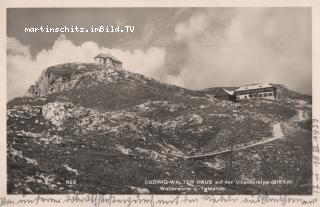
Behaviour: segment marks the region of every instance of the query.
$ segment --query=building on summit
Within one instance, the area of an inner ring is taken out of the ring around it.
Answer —
[[[106,66],[107,67],[111,67],[122,68],[122,62],[115,57],[108,53],[107,54],[101,53],[98,54],[98,55],[94,57],[95,62],[100,65]]]

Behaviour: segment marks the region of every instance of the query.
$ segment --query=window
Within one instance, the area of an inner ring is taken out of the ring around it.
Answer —
[[[259,97],[263,97],[263,94],[259,94]]]
[[[268,96],[268,93],[264,93],[264,97]]]
[[[272,92],[267,94],[270,96],[273,96],[273,93]]]

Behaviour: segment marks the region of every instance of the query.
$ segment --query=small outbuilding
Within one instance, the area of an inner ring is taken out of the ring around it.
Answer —
[[[236,100],[234,95],[234,91],[231,91],[223,88],[219,88],[216,92],[214,98],[216,98],[222,100],[226,100],[235,102]]]

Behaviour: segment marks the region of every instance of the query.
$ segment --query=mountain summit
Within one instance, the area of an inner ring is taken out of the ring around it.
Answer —
[[[62,97],[66,97],[69,101],[93,108],[97,107],[106,110],[125,107],[131,105],[142,103],[148,100],[154,100],[171,99],[182,94],[188,93],[192,94],[192,91],[175,86],[161,83],[155,80],[139,74],[129,72],[118,68],[105,65],[86,63],[70,63],[49,67],[44,70],[36,83],[30,87],[26,94],[27,97],[43,97],[47,96]]]
[[[69,63],[49,67],[44,70],[35,84],[30,87],[25,96],[7,102],[8,193],[114,193],[118,194],[137,193],[154,193],[163,194],[182,193],[199,194],[194,189],[205,187],[218,190],[201,192],[213,194],[243,194],[269,193],[295,194],[312,191],[309,187],[311,168],[311,132],[310,127],[311,103],[289,96],[287,101],[267,100],[257,100],[253,102],[235,103],[214,98],[211,90],[194,91],[172,85],[166,84],[139,74],[129,72],[118,67],[93,63]],[[214,180],[271,180],[281,178],[289,180],[299,181],[299,183],[271,188],[254,184],[238,186],[223,184],[215,184]],[[169,187],[158,184],[169,180],[176,180]],[[177,182],[182,180],[194,180],[194,184]],[[201,180],[212,180],[205,184]]]

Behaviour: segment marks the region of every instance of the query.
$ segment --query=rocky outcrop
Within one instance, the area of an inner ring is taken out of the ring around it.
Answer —
[[[101,80],[107,74],[114,72],[114,69],[109,68],[101,65],[88,63],[70,63],[68,64],[63,64],[49,67],[44,70],[34,85],[30,86],[28,90],[25,95],[30,97],[42,97],[53,93],[71,89],[79,84],[80,78],[88,76],[96,76]],[[113,76],[109,76],[109,82],[112,77]]]
[[[46,97],[50,95],[51,98],[55,97],[58,99],[66,99],[70,102],[77,104],[80,103],[87,107],[103,110],[117,109],[146,102],[149,100],[167,100],[174,99],[178,96],[185,96],[185,94],[191,94],[192,91],[172,85],[161,83],[151,78],[124,70],[106,66],[88,63],[69,63],[46,68],[34,85],[31,86],[25,95],[25,97]]]

